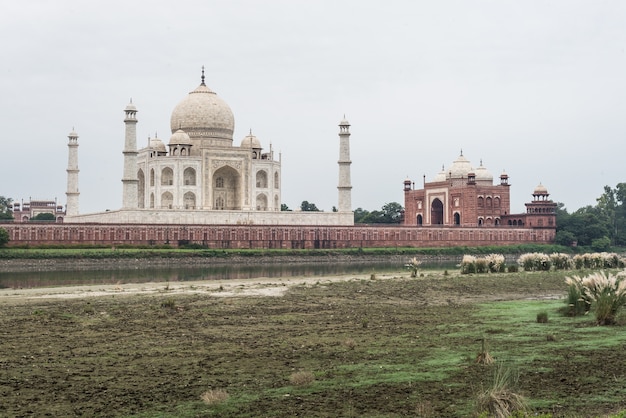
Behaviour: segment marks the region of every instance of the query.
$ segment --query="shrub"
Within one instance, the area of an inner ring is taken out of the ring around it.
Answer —
[[[497,273],[504,272],[506,268],[505,261],[505,257],[501,254],[489,254],[486,258],[488,265],[489,271],[493,273]]]
[[[507,271],[510,273],[517,273],[519,270],[519,266],[516,264],[511,265],[507,266]]]
[[[518,374],[513,372],[510,368],[505,367],[499,362],[494,368],[494,374],[491,386],[480,393],[477,400],[477,408],[479,413],[487,412],[488,416],[493,417],[508,417],[515,413],[520,413],[523,415],[527,411],[527,407],[525,399],[522,395],[514,392],[518,382]]]
[[[208,405],[216,405],[224,402],[229,399],[229,394],[225,390],[221,389],[212,389],[205,392],[201,395],[201,400]]]
[[[300,371],[290,374],[289,380],[292,385],[301,387],[310,385],[315,379],[313,373],[308,371]]]
[[[0,228],[0,247],[2,247],[8,243],[9,241],[9,235],[8,231],[4,228]]]
[[[526,271],[546,271],[550,270],[552,263],[550,258],[547,254],[543,253],[526,253],[521,255],[518,259],[518,264]]]
[[[477,258],[475,262],[476,270],[475,268],[476,272],[480,274],[485,273],[489,271],[489,267],[487,259],[483,258]]]
[[[422,262],[415,257],[414,257],[404,266],[410,270],[412,279],[417,277],[418,269]]]
[[[540,312],[539,312],[536,317],[536,322],[539,323],[547,323],[548,321],[548,313],[544,311]]]
[[[555,269],[556,270],[568,270],[572,268],[574,264],[572,260],[568,254],[560,253],[551,253],[550,258],[551,262]]]
[[[598,271],[591,274],[583,278],[577,277],[567,277],[566,280],[570,288],[576,286],[581,294],[581,298],[584,302],[589,304],[595,313],[596,320],[599,325],[609,325],[615,323],[618,312],[626,303],[626,276],[623,272],[615,275],[602,271]]]
[[[568,285],[568,293],[566,301],[568,306],[567,313],[570,316],[574,316],[586,314],[589,310],[591,305],[591,301],[587,294],[586,290],[583,285],[582,278],[575,276],[571,277],[566,277],[565,280]]]
[[[464,255],[463,257],[460,265],[461,269],[461,274],[466,274],[475,273],[476,271],[476,257],[469,255]]]

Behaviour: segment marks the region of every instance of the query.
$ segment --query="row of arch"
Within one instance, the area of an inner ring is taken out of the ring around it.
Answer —
[[[489,196],[487,197],[479,196],[477,202],[478,209],[479,208],[499,208],[501,205],[501,201],[500,197],[497,197],[497,196],[493,198]]]
[[[160,205],[159,205],[161,209],[174,209],[174,197],[172,193],[168,191],[161,194]],[[192,192],[186,192],[183,196],[183,208],[186,210],[191,210],[196,209],[196,195]],[[256,210],[261,211],[266,211],[270,209],[268,204],[269,199],[266,193],[259,193],[256,198]],[[228,209],[226,200],[224,196],[220,195],[215,197],[214,209],[219,210],[224,210]],[[151,208],[155,208],[155,194],[151,192],[149,207]],[[273,199],[274,201],[274,207],[279,207],[279,198],[276,194]]]
[[[160,183],[161,186],[172,186],[174,183],[174,173],[173,169],[169,167],[166,167],[161,170]],[[196,186],[196,169],[188,167],[183,170],[183,184],[186,186]],[[256,173],[255,183],[257,188],[268,188],[269,186],[268,172],[265,170],[258,170]],[[149,178],[149,187],[155,187],[155,170],[151,168]],[[274,188],[278,189],[280,185],[280,178],[278,172],[274,172],[273,185]],[[216,177],[215,182],[215,187],[220,188],[224,187],[223,181],[224,181],[222,177]],[[139,182],[145,181],[144,177],[143,170],[139,170],[138,175]]]

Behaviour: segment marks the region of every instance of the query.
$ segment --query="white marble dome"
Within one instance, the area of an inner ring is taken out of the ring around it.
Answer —
[[[164,144],[161,139],[154,137],[156,138],[151,138],[149,141],[149,147],[156,150],[157,151],[162,152],[166,152],[166,148]]]
[[[172,133],[180,129],[187,133],[192,139],[201,138],[215,138],[225,140],[232,141],[234,129],[234,116],[228,104],[202,82],[202,83],[176,106],[172,112],[170,124]]]
[[[183,131],[182,129],[179,129],[175,132],[174,132],[170,138],[169,144],[172,145],[191,145],[191,140],[188,134]]]
[[[485,167],[483,165],[481,160],[480,166],[475,170],[475,177],[476,181],[488,181],[493,182],[493,176],[489,170]]]
[[[260,142],[256,136],[251,133],[250,134],[243,138],[242,142],[241,143],[241,147],[244,148],[258,149],[262,148]]]
[[[448,172],[448,178],[458,179],[461,178],[466,178],[468,173],[475,172],[471,165],[470,161],[468,160],[461,154],[453,163]]]

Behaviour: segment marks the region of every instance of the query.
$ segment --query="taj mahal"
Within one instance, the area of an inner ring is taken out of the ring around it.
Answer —
[[[73,131],[68,135],[67,201],[65,223],[240,224],[277,225],[352,225],[350,169],[349,124],[345,118],[339,123],[339,175],[337,212],[321,212],[281,211],[281,155],[276,156],[271,144],[266,151],[260,141],[251,131],[238,144],[234,143],[233,135],[235,124],[234,116],[228,104],[206,85],[203,67],[200,85],[177,104],[170,115],[171,136],[167,145],[159,138],[152,138],[146,147],[137,149],[137,136],[138,110],[131,100],[124,110],[125,136],[123,154],[122,209],[81,215],[79,208],[78,134]]]
[[[203,68],[200,84],[174,107],[170,120],[171,135],[167,144],[157,137],[151,138],[143,149],[137,146],[138,108],[131,101],[124,109],[124,133],[122,185],[122,208],[85,214],[79,212],[79,181],[78,134],[73,131],[68,135],[67,198],[65,211],[56,201],[35,201],[13,206],[16,222],[5,224],[12,245],[29,244],[170,245],[198,244],[210,248],[273,248],[426,247],[497,245],[553,242],[556,234],[556,204],[550,199],[546,187],[540,183],[535,189],[524,213],[511,213],[509,175],[503,171],[498,182],[482,163],[476,169],[462,153],[447,169],[443,168],[430,182],[424,176],[421,188],[408,178],[403,183],[404,211],[400,224],[355,224],[351,200],[350,123],[344,118],[339,122],[337,210],[332,212],[281,211],[281,153],[275,153],[271,144],[266,149],[252,131],[235,144],[233,136],[236,121],[228,104],[206,85]],[[33,223],[28,220],[38,213],[53,213],[57,222]]]

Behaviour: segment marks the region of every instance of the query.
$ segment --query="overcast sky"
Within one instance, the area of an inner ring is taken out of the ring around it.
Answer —
[[[419,187],[456,159],[461,151],[477,167],[481,161],[497,178],[504,169],[511,183],[511,212],[522,212],[536,185],[545,184],[553,200],[564,203],[569,211],[593,204],[604,188],[626,181],[626,2],[618,0],[419,1],[234,0],[168,1],[0,0],[0,108],[3,123],[0,195],[16,200],[55,199],[65,205],[68,134],[74,128],[79,135],[80,213],[121,208],[124,133],[123,110],[131,97],[138,110],[138,144],[143,147],[156,134],[167,144],[171,110],[199,84],[201,67],[206,66],[206,84],[229,104],[235,117],[235,146],[251,129],[264,146],[282,154],[282,202],[295,209],[304,199],[327,211],[337,204],[339,142],[337,125],[344,115],[351,122],[352,207],[378,211],[387,202],[403,203],[402,182],[409,176]]]

